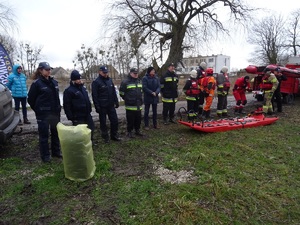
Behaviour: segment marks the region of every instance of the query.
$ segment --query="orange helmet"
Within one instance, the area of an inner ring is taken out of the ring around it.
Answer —
[[[208,75],[212,75],[213,73],[213,68],[207,68],[206,71],[207,76]]]

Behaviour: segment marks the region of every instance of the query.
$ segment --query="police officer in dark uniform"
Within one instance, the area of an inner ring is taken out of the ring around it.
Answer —
[[[117,115],[116,110],[119,106],[119,104],[114,84],[112,80],[108,75],[108,70],[106,66],[101,66],[99,70],[99,76],[92,83],[92,97],[95,108],[97,113],[99,113],[100,127],[102,138],[104,139],[105,143],[109,143],[110,137],[109,139],[108,129],[106,123],[106,117],[108,116],[110,123],[110,129],[111,139],[117,141],[121,141],[118,132],[118,119]]]
[[[79,72],[76,70],[72,70],[70,78],[71,78],[70,85],[70,86],[66,88],[63,94],[63,105],[66,116],[68,120],[71,120],[73,125],[75,126],[79,124],[87,124],[89,129],[91,129],[91,137],[93,140],[94,123],[91,115],[92,109],[92,108],[88,93],[81,80],[81,76]]]
[[[131,68],[130,71],[129,76],[123,81],[122,82],[120,88],[120,96],[124,99],[125,103],[126,114],[127,124],[127,130],[128,134],[126,135],[130,138],[134,137],[132,133],[133,129],[135,129],[135,134],[138,136],[142,136],[144,135],[140,132],[141,120],[141,113],[143,101],[142,98],[142,84],[139,78],[138,77],[138,70],[135,68]]]
[[[62,158],[59,142],[58,134],[56,126],[59,121],[60,123],[60,116],[61,108],[59,96],[58,82],[50,76],[51,70],[49,63],[45,62],[40,62],[37,69],[34,75],[34,81],[31,86],[28,95],[28,103],[35,113],[37,121],[38,126],[39,138],[39,147],[41,158],[43,162],[50,162],[51,158],[49,150],[48,137],[49,139],[49,126],[51,133],[51,149],[52,157]]]

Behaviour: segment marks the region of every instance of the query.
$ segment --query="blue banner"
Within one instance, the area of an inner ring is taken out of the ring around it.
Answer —
[[[4,84],[8,83],[7,82],[7,78],[8,76],[12,71],[12,65],[11,61],[7,52],[1,43],[0,44],[0,82]]]

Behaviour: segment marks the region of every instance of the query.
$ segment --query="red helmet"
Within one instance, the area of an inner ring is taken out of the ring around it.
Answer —
[[[208,75],[212,75],[213,73],[213,68],[208,68],[207,67],[206,72]]]

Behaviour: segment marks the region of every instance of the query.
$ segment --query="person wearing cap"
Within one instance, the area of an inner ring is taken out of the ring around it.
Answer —
[[[178,82],[179,80],[177,75],[175,72],[175,66],[173,62],[168,65],[168,69],[166,73],[162,76],[160,80],[161,86],[161,90],[163,106],[163,117],[164,125],[166,125],[170,122],[172,123],[176,123],[174,119],[175,113],[176,102],[178,101]],[[169,116],[169,121],[168,119]]]
[[[196,70],[192,70],[190,73],[190,78],[187,79],[185,84],[183,88],[183,92],[185,93],[186,97],[187,105],[188,117],[189,121],[191,121],[195,119],[197,115],[199,108],[199,95],[201,91],[200,90],[198,81],[197,76],[197,72]]]
[[[145,130],[149,130],[149,116],[150,104],[152,107],[152,116],[153,128],[156,129],[158,128],[157,123],[157,105],[159,102],[160,84],[159,78],[157,76],[154,67],[148,67],[147,70],[146,75],[143,77],[142,82],[144,97],[145,110],[144,113],[144,120]]]
[[[13,67],[12,72],[8,77],[6,85],[11,91],[15,106],[15,110],[19,112],[20,108],[20,102],[22,107],[23,118],[24,124],[30,124],[30,122],[27,117],[27,105],[26,107],[27,101],[27,86],[26,82],[27,78],[22,72],[22,68],[20,65],[16,64]],[[22,122],[20,118],[20,125],[21,123]]]
[[[206,72],[207,66],[206,62],[202,61],[204,62],[201,62],[198,69],[197,70],[197,75],[198,83],[201,84],[201,80],[206,77]],[[205,98],[204,94],[201,90],[200,92],[199,97],[199,107],[198,114],[201,115],[203,111],[203,107]]]
[[[140,130],[141,124],[141,117],[142,119],[141,112],[143,103],[142,92],[142,84],[138,77],[138,70],[135,68],[131,68],[128,77],[124,80],[121,83],[119,92],[121,97],[124,99],[125,103],[126,114],[127,126],[127,135],[130,139],[134,137],[132,132],[135,130],[135,135],[139,136],[143,136],[143,135]]]
[[[217,108],[217,116],[220,117],[224,117],[228,116],[227,107],[227,98],[230,87],[230,83],[228,75],[228,68],[227,66],[223,66],[220,72],[216,76],[217,94],[218,99]]]
[[[49,136],[51,136],[51,147],[51,151],[52,157],[62,158],[59,141],[58,134],[56,126],[60,120],[61,106],[60,102],[59,93],[58,82],[50,76],[51,71],[52,67],[46,62],[40,62],[36,71],[33,76],[34,81],[33,82],[28,93],[28,103],[35,113],[37,121],[38,126],[39,138],[39,147],[41,158],[43,162],[50,162],[51,156],[49,150],[49,146],[48,142]],[[50,135],[49,131],[49,127],[50,129],[51,135]]]
[[[265,68],[264,73],[265,73],[263,78],[262,79],[261,88],[264,93],[263,112],[267,114],[272,115],[273,113],[272,98],[274,93],[277,88],[279,83],[275,75],[272,73],[270,68]]]
[[[121,141],[118,132],[118,118],[116,110],[119,106],[119,104],[116,92],[115,86],[112,80],[108,74],[109,72],[107,66],[100,66],[99,71],[99,75],[92,83],[92,97],[95,109],[99,116],[101,135],[105,142],[105,143],[109,143],[110,139],[116,141]],[[110,121],[110,135],[109,137],[108,129],[106,124],[107,116]]]
[[[272,95],[272,100],[273,110],[274,112],[274,106],[276,101],[277,108],[277,112],[281,113],[282,111],[282,95],[280,90],[281,84],[282,81],[286,81],[287,79],[287,77],[283,74],[282,74],[280,69],[278,66],[274,71],[274,75],[275,75],[278,81],[278,86],[274,92],[273,97]]]
[[[245,106],[247,103],[246,95],[246,91],[252,92],[250,91],[252,91],[249,80],[250,80],[249,76],[244,76],[239,78],[238,78],[235,83],[233,89],[233,94],[236,101],[236,105],[234,109],[234,113],[238,113],[242,114],[244,113],[243,110]]]
[[[73,126],[80,124],[87,124],[89,129],[91,129],[91,139],[93,139],[94,123],[91,114],[92,108],[88,93],[81,80],[81,76],[78,70],[72,70],[70,77],[70,85],[64,90],[63,97],[63,106],[66,116],[68,120],[72,121]]]

